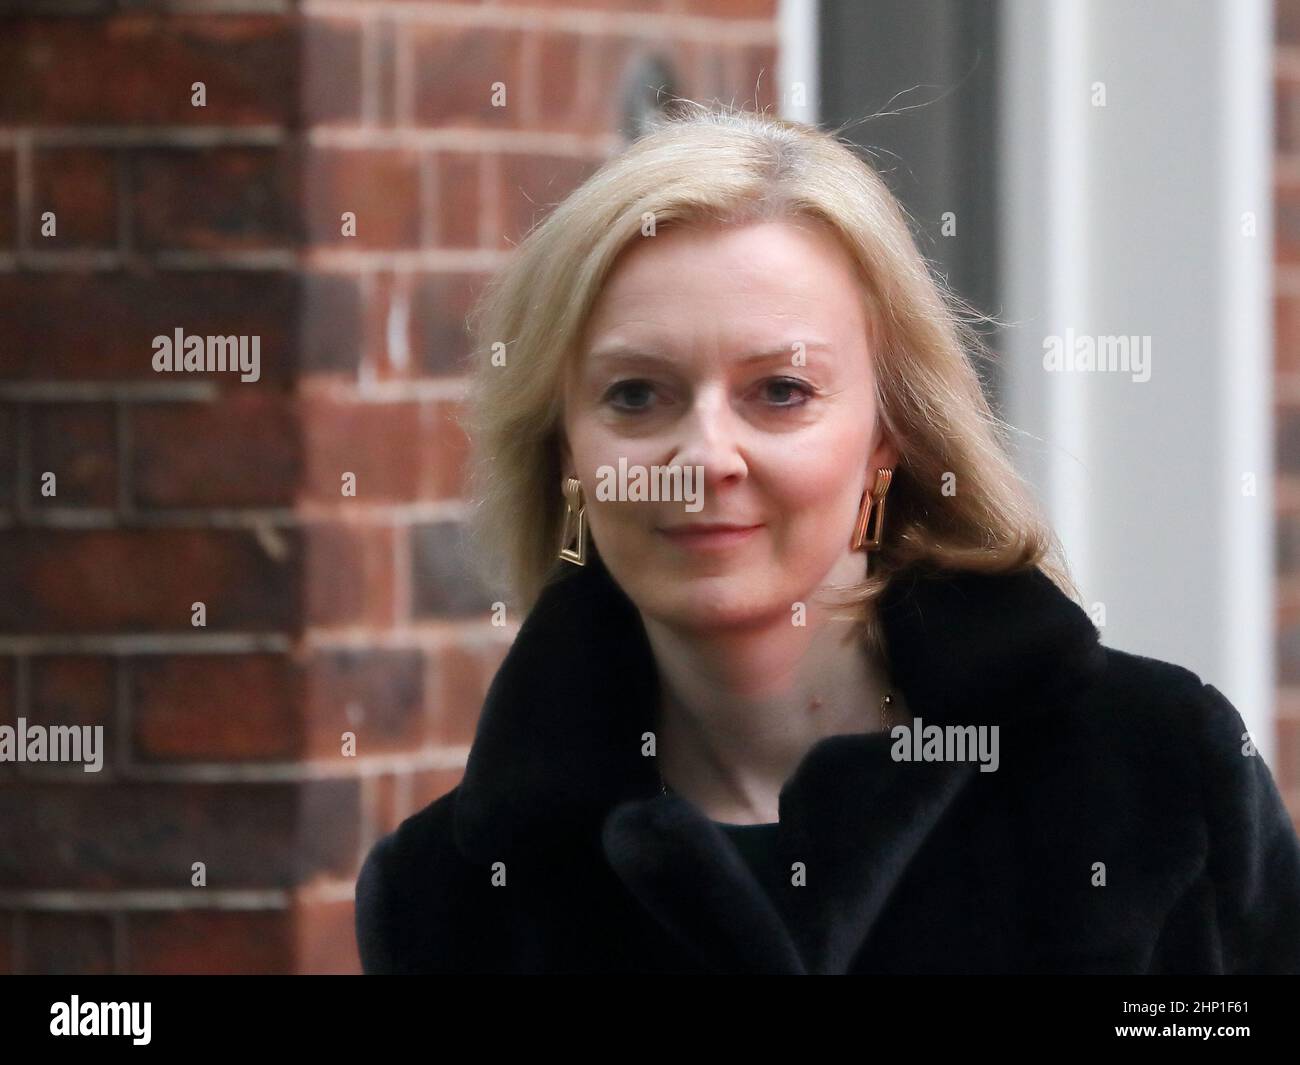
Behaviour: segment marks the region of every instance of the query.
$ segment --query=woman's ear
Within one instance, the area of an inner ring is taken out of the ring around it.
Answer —
[[[887,436],[882,436],[881,442],[877,446],[871,457],[869,465],[867,481],[869,485],[874,483],[876,469],[881,468],[896,469],[899,461],[899,451],[896,444]]]
[[[562,429],[559,433],[559,448],[562,479],[576,475],[570,446]]]

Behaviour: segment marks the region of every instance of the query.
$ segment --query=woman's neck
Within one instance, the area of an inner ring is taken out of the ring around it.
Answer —
[[[715,820],[745,824],[778,821],[780,790],[813,745],[829,735],[874,731],[884,727],[878,704],[890,687],[882,662],[875,661],[847,623],[822,618],[803,627],[793,626],[786,616],[765,627],[704,632],[686,631],[644,619],[661,682],[656,747],[660,771],[670,786]]]

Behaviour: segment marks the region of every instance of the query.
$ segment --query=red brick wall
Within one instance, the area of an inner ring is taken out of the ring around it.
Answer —
[[[618,146],[619,81],[632,58],[659,54],[674,67],[682,95],[775,103],[775,0],[599,0],[424,3],[419,0],[11,0],[0,34],[0,665],[0,723],[102,724],[107,750],[104,769],[0,762],[0,972],[357,972],[352,907],[354,874],[372,841],[458,781],[485,688],[520,619],[494,629],[487,609],[495,594],[469,577],[461,553],[464,439],[455,420],[463,394],[464,316],[473,295],[535,218]],[[261,337],[261,379],[153,371],[151,338],[174,332]],[[490,107],[491,82],[507,84],[507,107]],[[207,863],[207,887],[189,886],[194,861]],[[357,213],[356,237],[340,234],[341,212]],[[357,733],[357,757],[340,754],[342,732]],[[356,497],[341,495],[342,472],[356,473]],[[41,496],[43,473],[57,474],[57,496]],[[190,86],[205,82],[206,107],[192,107]],[[191,625],[193,602],[206,603],[207,626]],[[44,211],[56,213],[57,235],[41,235]]]
[[[1277,490],[1278,650],[1278,703],[1277,752],[1272,769],[1294,819],[1300,827],[1300,0],[1277,0],[1275,11],[1275,231],[1275,368],[1278,480]]]

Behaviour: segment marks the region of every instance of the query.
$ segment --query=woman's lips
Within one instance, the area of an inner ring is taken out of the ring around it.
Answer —
[[[685,525],[667,528],[659,528],[658,532],[677,545],[694,549],[713,549],[726,548],[745,541],[753,536],[762,526],[711,525],[706,523],[695,526]]]

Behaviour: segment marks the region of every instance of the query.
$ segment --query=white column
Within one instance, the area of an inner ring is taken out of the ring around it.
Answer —
[[[1035,484],[1064,542],[1076,579],[1089,602],[1104,605],[1106,645],[1183,664],[1220,688],[1241,712],[1260,750],[1271,760],[1274,692],[1271,262],[1271,6],[1264,0],[1008,0],[1005,4],[1002,163],[1006,299],[1000,315],[1011,322],[1005,377],[1008,418],[1019,428],[1018,459]],[[1149,337],[1150,380],[1134,380],[1136,372],[1048,372],[1043,365],[1044,339],[1127,337],[1135,354]],[[1254,214],[1255,235],[1242,232],[1245,213]]]
[[[784,118],[814,124],[819,120],[819,97],[818,0],[780,0],[777,14],[778,36],[778,113]]]

